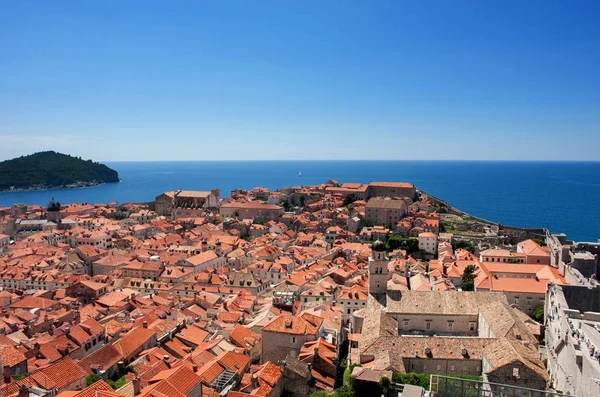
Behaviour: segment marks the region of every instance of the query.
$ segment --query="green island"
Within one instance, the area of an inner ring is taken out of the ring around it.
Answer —
[[[0,191],[44,190],[54,188],[71,188],[93,186],[104,183],[119,182],[118,172],[103,164],[52,151],[45,151],[0,162]]]

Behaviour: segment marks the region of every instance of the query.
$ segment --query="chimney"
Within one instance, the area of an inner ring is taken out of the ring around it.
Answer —
[[[29,389],[29,388],[24,385],[20,385],[19,388],[18,397],[29,397],[30,394]]]
[[[292,328],[292,320],[290,319],[288,320],[286,320],[285,325],[286,328]]]
[[[134,396],[137,396],[140,392],[141,388],[140,387],[140,379],[137,375],[132,381],[134,392]]]
[[[147,322],[145,319],[143,322],[143,328],[146,328],[147,330],[148,326]]]
[[[257,389],[258,387],[258,376],[257,374],[253,374],[251,378],[251,381],[252,389]]]
[[[168,367],[170,368],[171,366],[169,355],[165,354],[163,357],[163,360]]]
[[[197,364],[193,364],[192,369],[195,374],[198,370],[198,368]]]
[[[3,370],[3,379],[5,384],[7,384],[11,383],[10,367],[8,365],[4,365]]]

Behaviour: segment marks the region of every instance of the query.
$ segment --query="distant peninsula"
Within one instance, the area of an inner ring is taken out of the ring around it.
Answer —
[[[94,186],[104,183],[119,182],[118,172],[103,164],[52,151],[45,151],[0,162],[0,191],[14,191],[43,190],[57,188],[72,188]]]

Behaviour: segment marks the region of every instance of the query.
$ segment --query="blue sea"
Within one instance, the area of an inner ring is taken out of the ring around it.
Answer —
[[[62,203],[79,202],[97,203],[118,202],[144,202],[153,200],[158,194],[168,190],[209,190],[216,186],[225,198],[235,188],[247,189],[258,186],[277,189],[283,186],[312,185],[335,179],[340,182],[405,181],[413,183],[420,189],[445,200],[455,207],[477,216],[507,225],[526,227],[545,227],[554,232],[564,232],[571,239],[578,241],[597,241],[600,237],[600,162],[495,162],[473,161],[215,161],[211,162],[111,162],[105,163],[119,172],[122,182],[87,188],[26,192],[0,193],[0,206],[8,206],[20,202],[28,204],[47,204],[53,196]]]

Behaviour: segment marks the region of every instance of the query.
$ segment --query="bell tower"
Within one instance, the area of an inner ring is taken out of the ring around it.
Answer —
[[[377,295],[385,295],[387,292],[388,270],[388,264],[389,260],[386,256],[385,247],[384,243],[377,239],[372,245],[372,253],[368,260],[369,294],[376,296]]]

